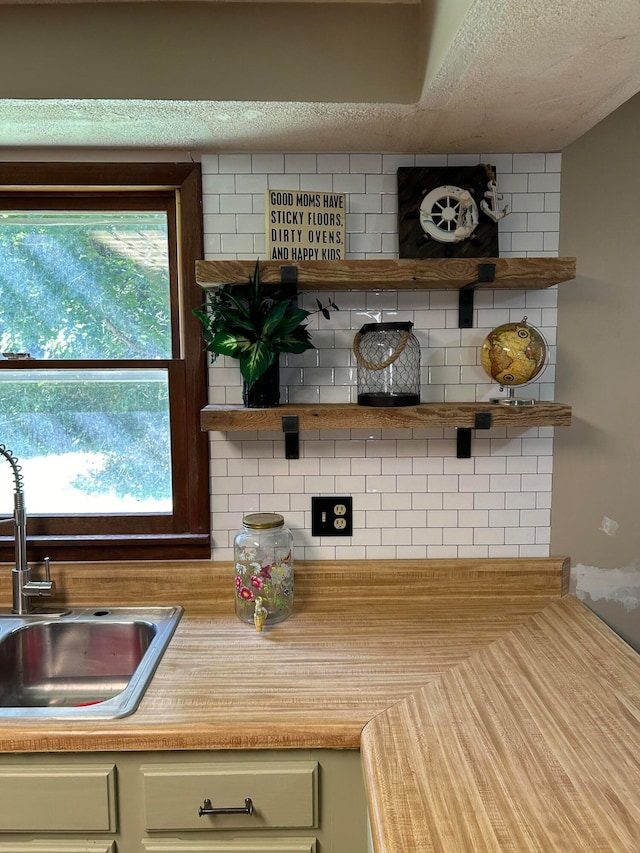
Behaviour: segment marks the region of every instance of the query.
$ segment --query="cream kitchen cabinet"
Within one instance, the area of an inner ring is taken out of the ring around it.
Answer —
[[[223,751],[66,754],[25,754],[0,756],[0,853],[72,853],[76,851],[106,853],[272,853],[367,853],[366,803],[357,750],[254,750],[250,751]],[[235,809],[231,814],[209,814],[209,809]],[[245,800],[251,800],[251,814],[246,811]]]

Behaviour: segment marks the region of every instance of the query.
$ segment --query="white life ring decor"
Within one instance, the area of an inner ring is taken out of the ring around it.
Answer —
[[[446,185],[435,188],[425,196],[420,206],[419,218],[421,227],[425,233],[437,241],[445,243],[456,243],[469,238],[479,223],[479,216],[477,204],[468,190],[455,186]]]

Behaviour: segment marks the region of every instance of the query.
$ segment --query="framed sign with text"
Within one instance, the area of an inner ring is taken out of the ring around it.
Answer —
[[[346,252],[346,197],[344,193],[270,189],[266,193],[266,221],[265,225],[266,255],[269,260],[298,261],[344,260]]]

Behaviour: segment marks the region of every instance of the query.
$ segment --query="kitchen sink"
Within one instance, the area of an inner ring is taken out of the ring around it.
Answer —
[[[82,719],[104,719],[124,717],[136,710],[183,613],[183,607],[176,606],[143,608],[84,608],[64,611],[59,615],[0,615],[0,718],[27,719],[53,718]]]

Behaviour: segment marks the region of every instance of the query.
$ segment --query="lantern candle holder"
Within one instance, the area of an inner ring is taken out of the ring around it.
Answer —
[[[363,325],[354,338],[353,347],[357,365],[358,404],[363,406],[386,407],[412,406],[420,403],[420,344],[412,332],[413,322],[388,322],[386,323],[372,323]]]

